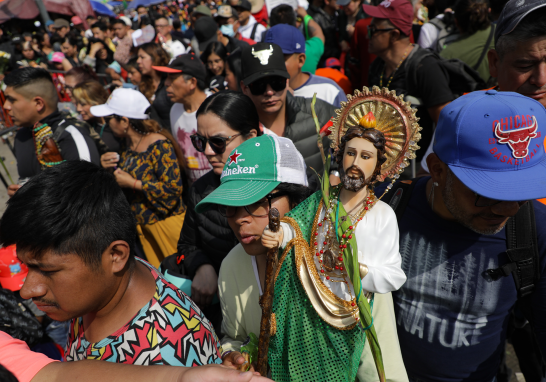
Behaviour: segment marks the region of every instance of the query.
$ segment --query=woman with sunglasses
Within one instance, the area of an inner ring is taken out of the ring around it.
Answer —
[[[170,272],[181,273],[192,279],[191,296],[214,326],[219,333],[222,317],[219,303],[213,303],[213,299],[217,292],[217,282],[219,269],[224,258],[237,243],[237,239],[229,227],[226,219],[217,209],[213,208],[203,214],[196,214],[195,207],[198,203],[220,185],[220,178],[225,163],[231,161],[230,152],[249,139],[261,135],[258,115],[253,103],[249,98],[241,93],[230,91],[225,91],[210,96],[201,105],[197,111],[197,133],[192,136],[192,142],[196,150],[205,154],[213,169],[194,182],[190,188],[187,200],[187,213],[178,244],[178,261],[163,264]]]
[[[136,219],[138,235],[148,262],[157,268],[164,258],[176,252],[176,245],[183,222],[186,209],[182,201],[184,157],[174,138],[155,121],[150,119],[146,112],[150,108],[150,104],[144,95],[136,90],[125,88],[115,89],[105,105],[91,106],[90,111],[95,117],[104,117],[115,135],[122,140],[119,154],[111,152],[103,154],[101,158],[101,167],[113,169],[117,182],[124,190]]]

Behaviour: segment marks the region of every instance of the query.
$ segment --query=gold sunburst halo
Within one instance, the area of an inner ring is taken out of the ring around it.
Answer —
[[[378,181],[384,181],[387,177],[391,178],[396,177],[409,165],[409,160],[416,158],[415,151],[420,148],[417,144],[421,137],[420,130],[422,130],[418,123],[418,119],[415,114],[416,110],[412,108],[410,103],[403,100],[403,96],[397,96],[395,92],[387,89],[374,86],[371,90],[365,86],[362,91],[356,90],[354,95],[347,95],[348,102],[341,102],[342,107],[336,110],[336,116],[332,118],[331,135],[331,147],[337,151],[341,139],[348,129],[359,124],[360,119],[371,111],[376,119],[376,129],[383,133],[386,141],[385,148],[386,161],[382,166],[381,173],[378,177]]]

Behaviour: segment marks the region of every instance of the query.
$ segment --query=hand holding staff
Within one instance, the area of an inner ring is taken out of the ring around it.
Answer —
[[[260,331],[258,353],[257,370],[263,377],[267,376],[268,360],[267,362],[269,344],[271,333],[271,320],[273,296],[274,284],[274,277],[278,263],[277,253],[279,247],[269,249],[267,255],[265,286],[264,292],[261,298],[260,304],[262,308],[262,315],[260,327]],[[271,208],[269,214],[269,229],[273,232],[278,232],[280,225],[280,212],[275,208]]]

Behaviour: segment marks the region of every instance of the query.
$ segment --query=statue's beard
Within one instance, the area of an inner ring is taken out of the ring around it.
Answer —
[[[360,174],[357,176],[348,176],[345,170],[341,169],[341,182],[344,188],[349,191],[358,192],[364,187],[370,184],[372,179],[372,175],[366,180],[364,175],[360,169],[354,166],[352,166],[347,169],[347,172],[351,172],[353,170],[357,171]]]

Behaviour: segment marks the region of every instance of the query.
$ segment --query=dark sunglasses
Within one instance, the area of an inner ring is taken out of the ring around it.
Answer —
[[[195,134],[190,136],[193,145],[195,149],[199,152],[204,152],[206,148],[207,142],[208,142],[212,150],[217,154],[222,154],[225,152],[228,142],[229,141],[238,136],[243,134],[237,134],[227,137],[217,137],[219,136],[207,138],[197,134]]]
[[[257,96],[262,95],[266,92],[267,86],[269,84],[273,90],[277,92],[286,89],[286,79],[282,77],[278,76],[272,76],[270,77],[266,77],[258,80],[250,84],[249,85],[250,90],[253,95]]]
[[[271,203],[272,199],[288,195],[288,192],[278,192],[276,193],[271,193],[267,195],[259,201],[249,205],[243,207],[248,214],[254,217],[268,217],[269,211],[271,208]],[[234,217],[239,207],[231,206],[219,206],[219,210],[222,215],[228,218]]]
[[[376,32],[383,32],[395,30],[398,28],[391,28],[379,29],[374,25],[372,24],[367,27],[368,37],[369,40]]]

